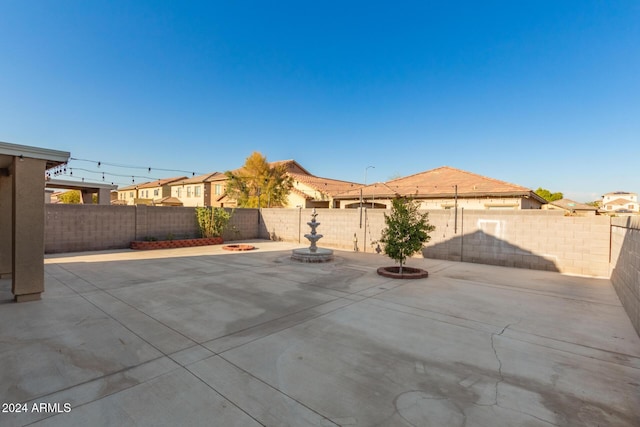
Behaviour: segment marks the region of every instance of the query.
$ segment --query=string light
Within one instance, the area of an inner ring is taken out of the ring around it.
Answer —
[[[50,180],[54,177],[63,176],[72,181],[93,183],[108,182],[108,178],[112,179],[111,184],[114,185],[124,186],[135,185],[137,180],[141,182],[156,181],[168,178],[166,177],[161,178],[149,175],[153,172],[177,172],[192,177],[203,174],[199,172],[176,169],[158,168],[153,168],[149,166],[141,166],[121,164],[81,158],[70,157],[69,162],[74,161],[91,163],[101,170],[93,170],[81,167],[72,167],[67,163],[59,165],[45,172],[45,179]],[[148,174],[144,176],[117,172],[108,170],[109,167],[126,169],[143,170]],[[123,177],[132,179],[130,183],[120,181],[112,177]],[[99,175],[95,180],[86,175]]]
[[[143,166],[127,165],[100,161],[70,157],[70,160],[93,163],[98,165],[99,168],[102,164],[103,165],[122,168],[133,169],[139,169],[143,170],[146,169],[150,174],[152,168],[148,166]],[[184,170],[175,169],[153,168],[155,171],[172,172],[177,172],[181,173],[192,174],[193,177],[197,172]],[[203,174],[202,172],[197,174]]]

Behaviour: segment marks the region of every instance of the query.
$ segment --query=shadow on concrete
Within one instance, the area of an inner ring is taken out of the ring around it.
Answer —
[[[443,242],[425,247],[422,251],[423,258],[440,259],[454,261],[467,262],[510,267],[559,272],[556,263],[552,260],[539,255],[479,230],[474,233],[456,236]]]

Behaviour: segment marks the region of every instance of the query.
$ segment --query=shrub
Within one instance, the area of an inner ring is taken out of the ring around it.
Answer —
[[[216,207],[218,208],[206,207],[196,207],[196,215],[200,231],[202,237],[208,238],[221,236],[227,226],[232,215],[232,212],[228,212],[224,208]]]
[[[382,232],[380,240],[384,245],[384,253],[400,264],[399,273],[402,274],[402,268],[406,258],[414,254],[422,249],[424,244],[430,240],[429,233],[435,230],[435,226],[428,224],[428,213],[420,214],[418,211],[418,204],[411,199],[403,198],[397,198],[392,201],[392,210],[390,215],[384,214],[386,227]]]

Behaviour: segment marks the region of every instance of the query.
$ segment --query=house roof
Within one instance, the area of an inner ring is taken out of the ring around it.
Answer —
[[[407,176],[383,183],[374,183],[362,188],[363,196],[387,197],[408,196],[420,198],[444,198],[455,197],[457,185],[457,197],[524,196],[533,198],[544,204],[546,201],[531,190],[525,187],[466,171],[447,166],[443,166],[434,169]],[[339,198],[349,199],[360,195],[360,189],[354,189],[336,196]]]
[[[636,193],[629,192],[623,191],[617,191],[615,192],[606,193],[604,196],[611,196],[616,195],[620,196],[627,195],[629,196],[634,195],[635,197]]]
[[[299,163],[292,159],[288,160],[283,160],[271,162],[267,162],[270,167],[272,167],[281,165],[285,165],[286,171],[289,173],[301,174],[313,176],[306,169],[302,167]],[[231,173],[236,174],[243,170],[244,166],[237,168],[230,171]],[[226,180],[226,175],[222,174],[222,178]]]
[[[180,199],[170,196],[155,200],[152,202],[156,205],[164,204],[169,205],[178,205],[182,207],[183,203]]]
[[[117,191],[126,191],[133,190],[137,189],[139,184],[134,184],[132,185],[131,185],[123,187],[119,187]]]
[[[182,180],[187,178],[184,176],[179,177],[167,178],[166,178],[154,181],[143,183],[138,185],[137,188],[139,189],[146,188],[150,188],[161,187],[172,183],[176,181]]]
[[[313,200],[313,197],[295,188],[291,188],[291,193],[295,194],[300,196],[306,200]]]
[[[212,172],[208,173],[181,180],[178,180],[169,184],[172,186],[175,185],[184,185],[202,183],[207,182],[211,182],[216,180],[212,178],[225,174],[218,172]]]
[[[623,205],[631,203],[636,203],[628,199],[620,198],[618,198],[604,203],[604,205]]]
[[[352,182],[332,179],[296,173],[288,173],[289,176],[300,183],[302,183],[318,191],[331,196],[348,191],[352,189],[361,187],[361,184]]]
[[[287,172],[292,173],[300,174],[301,171],[303,174],[312,176],[313,175],[309,172],[296,161],[292,159],[287,159],[289,160],[284,160],[269,162],[269,166],[285,165]]]
[[[574,201],[569,199],[565,198],[558,200],[549,203],[549,204],[570,211],[577,211],[575,210],[582,211],[586,210],[589,211],[596,211],[599,209],[596,207]]]

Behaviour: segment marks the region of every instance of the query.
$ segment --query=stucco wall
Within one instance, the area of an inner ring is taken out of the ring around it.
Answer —
[[[194,208],[182,207],[122,206],[76,205],[53,204],[45,206],[45,253],[54,253],[127,248],[132,240],[143,240],[151,237],[162,240],[171,237],[175,239],[197,237],[199,233]],[[228,230],[223,237],[227,240],[255,238],[258,234],[258,211],[254,209],[235,210]]]
[[[568,273],[609,277],[609,260],[610,226],[608,217],[566,217],[560,212],[536,210],[516,210],[500,211],[459,209],[457,223],[454,210],[443,210],[429,211],[429,221],[437,227],[423,253],[425,257],[441,259],[556,271]],[[361,218],[360,209],[318,209],[317,221],[321,224],[316,230],[324,236],[318,243],[322,246],[351,250],[354,246],[353,238],[355,233],[359,251],[374,252],[377,246],[375,242],[380,238],[381,231],[385,226],[383,209],[363,210]],[[304,234],[309,233],[310,209],[262,209],[263,222],[260,237],[281,240],[306,243]]]
[[[618,295],[637,332],[640,334],[640,217],[627,217],[623,218],[611,218],[611,280]]]

